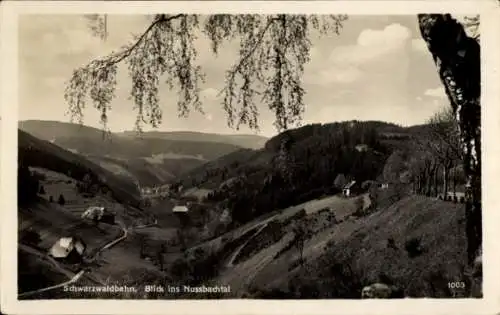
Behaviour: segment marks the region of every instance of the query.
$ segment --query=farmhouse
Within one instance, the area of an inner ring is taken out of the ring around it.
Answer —
[[[355,148],[358,152],[364,152],[368,151],[369,148],[368,145],[364,144],[358,144],[360,145],[356,145]]]
[[[175,206],[172,211],[175,213],[187,213],[189,210],[187,206],[185,206],[177,205],[179,206]]]
[[[94,206],[90,207],[83,213],[81,217],[84,219],[93,220],[110,224],[114,224],[115,222],[115,214],[110,212],[104,207],[103,207]]]
[[[62,237],[51,247],[49,251],[49,255],[56,259],[74,263],[81,262],[84,252],[86,248],[86,244],[79,238],[75,237]]]
[[[356,194],[360,192],[361,190],[361,188],[358,182],[353,180],[354,181],[352,181],[345,185],[342,191],[344,196],[348,197]]]

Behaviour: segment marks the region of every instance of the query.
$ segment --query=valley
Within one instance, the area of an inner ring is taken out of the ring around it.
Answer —
[[[64,285],[119,285],[139,288],[135,292],[101,293],[98,298],[159,298],[360,298],[362,286],[377,282],[389,283],[401,288],[408,297],[436,297],[465,296],[468,292],[451,292],[446,286],[447,281],[462,276],[466,270],[463,205],[459,199],[442,199],[443,178],[440,172],[429,173],[424,160],[431,157],[411,144],[418,143],[418,137],[428,126],[404,127],[378,122],[351,122],[312,125],[290,130],[270,139],[260,149],[240,148],[235,150],[207,141],[200,151],[210,148],[212,155],[192,166],[186,156],[173,158],[171,150],[175,145],[162,147],[165,142],[143,143],[129,146],[153,146],[156,153],[164,149],[163,159],[189,165],[177,172],[163,168],[165,175],[151,169],[151,164],[130,163],[140,158],[138,153],[118,153],[111,159],[107,153],[96,157],[96,152],[78,153],[63,144],[80,142],[81,132],[73,139],[48,141],[19,130],[19,271],[19,299],[96,298],[92,292],[64,292]],[[57,241],[68,237],[83,240],[85,249],[77,262],[47,254]],[[144,291],[145,286],[229,286],[230,292],[213,294],[185,292],[176,293]],[[113,219],[85,219],[82,214],[95,207],[104,209]],[[448,194],[460,196],[464,179],[457,173],[446,186],[455,189]],[[148,180],[141,172],[156,173],[156,180]],[[157,187],[158,193],[144,193]]]

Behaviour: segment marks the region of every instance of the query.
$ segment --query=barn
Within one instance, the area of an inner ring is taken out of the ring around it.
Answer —
[[[189,210],[187,206],[183,206],[180,205],[176,206],[171,210],[175,213],[187,213]]]
[[[104,207],[91,206],[82,215],[83,220],[84,219],[93,220],[110,224],[115,224],[115,214],[111,212]]]
[[[76,263],[81,262],[83,258],[83,254],[86,248],[86,244],[80,238],[76,237],[62,237],[51,247],[49,251],[49,255],[58,260],[62,260],[67,262]]]
[[[355,195],[360,193],[361,191],[361,187],[359,183],[356,181],[354,180],[345,185],[342,191],[344,196],[347,197]]]

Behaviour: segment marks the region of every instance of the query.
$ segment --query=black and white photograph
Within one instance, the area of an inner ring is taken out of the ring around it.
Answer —
[[[291,300],[456,299],[483,300],[483,209],[492,205],[484,202],[483,162],[485,154],[482,111],[485,107],[483,91],[483,16],[480,10],[460,11],[357,14],[352,9],[338,12],[254,11],[201,13],[163,8],[145,13],[102,11],[74,13],[29,12],[17,15],[17,118],[10,136],[17,138],[17,203],[15,240],[17,292],[13,293],[18,301],[59,300],[274,300]]]

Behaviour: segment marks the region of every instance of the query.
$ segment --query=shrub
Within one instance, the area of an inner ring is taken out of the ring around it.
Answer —
[[[22,232],[21,233],[19,239],[21,243],[28,244],[26,245],[36,246],[40,243],[41,239],[39,233],[33,230],[26,230]]]
[[[58,199],[58,204],[63,205],[65,204],[65,199],[63,195],[64,194],[60,194],[59,198]]]
[[[421,246],[421,239],[415,237],[410,239],[405,242],[405,248],[407,252],[409,257],[412,258],[416,257],[422,254],[423,252],[423,250]]]
[[[396,245],[395,241],[392,237],[388,239],[387,246],[388,248],[397,249],[398,249]]]

